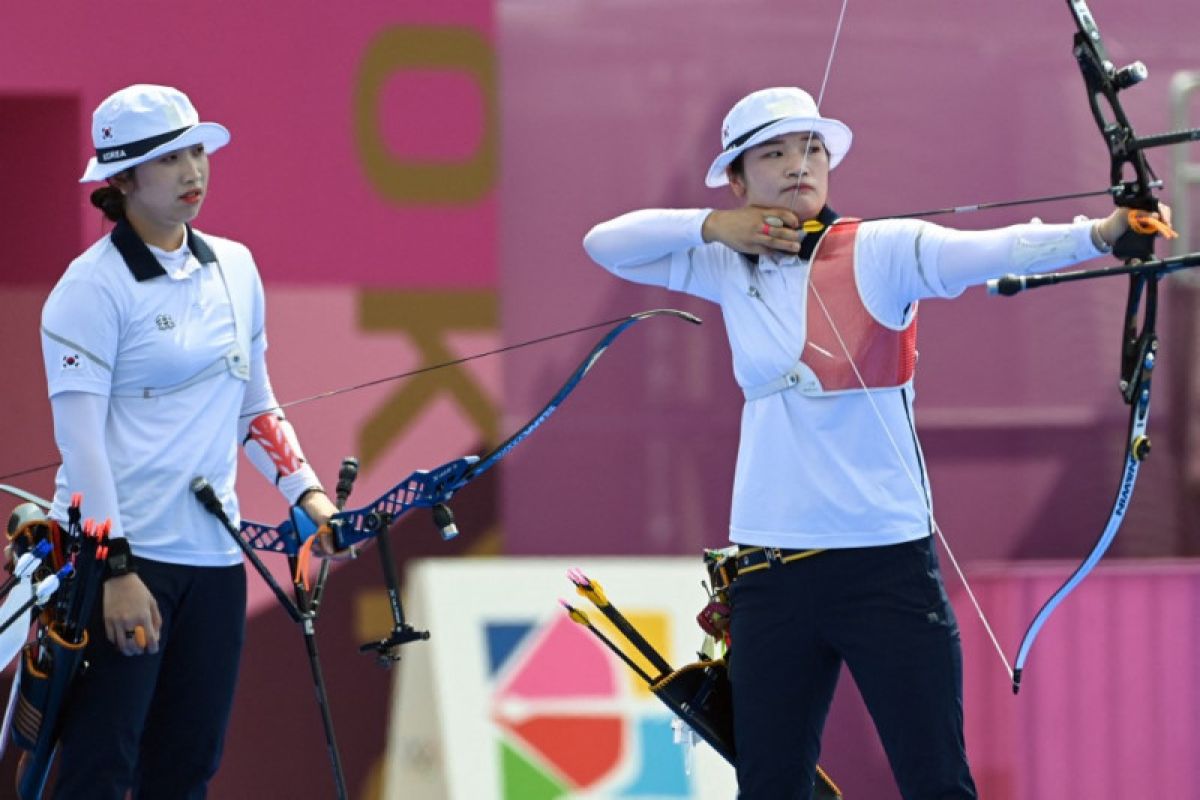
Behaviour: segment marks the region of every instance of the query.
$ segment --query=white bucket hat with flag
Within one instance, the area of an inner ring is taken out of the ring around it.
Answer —
[[[708,187],[719,187],[727,184],[726,169],[743,151],[777,136],[801,132],[815,132],[824,142],[829,154],[831,169],[836,167],[849,150],[852,140],[852,133],[848,126],[838,120],[821,117],[816,103],[808,92],[795,87],[774,87],[753,92],[736,103],[725,117],[721,130],[722,150],[709,169],[705,182]]]
[[[96,155],[90,159],[80,182],[102,181],[129,168],[153,159],[165,153],[202,144],[208,153],[214,152],[230,142],[230,133],[224,126],[210,122],[200,122],[195,108],[185,94],[171,87],[138,83],[120,90],[106,98],[93,112],[92,137]]]

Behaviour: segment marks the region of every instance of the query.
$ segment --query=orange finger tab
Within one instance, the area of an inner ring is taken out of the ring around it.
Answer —
[[[310,566],[314,548],[320,545],[319,539],[321,533],[319,529],[318,532],[309,537],[301,546],[297,554],[295,567],[294,582],[303,586],[305,591],[310,590]]]
[[[1152,235],[1157,234],[1167,239],[1178,238],[1178,233],[1165,222],[1143,211],[1131,209],[1128,213],[1128,222],[1131,229],[1140,234]]]

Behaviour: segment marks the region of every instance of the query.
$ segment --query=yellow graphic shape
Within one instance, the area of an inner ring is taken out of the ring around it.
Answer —
[[[671,646],[671,629],[669,616],[663,612],[644,610],[628,610],[621,608],[622,613],[629,622],[669,664],[675,667],[680,666],[672,661]],[[591,607],[584,600],[580,605],[587,613],[594,626],[652,677],[656,677],[657,671],[597,608]],[[649,697],[651,693],[643,680],[622,662],[620,666],[636,695]]]
[[[360,68],[354,94],[354,132],[359,154],[367,176],[377,191],[392,202],[415,205],[471,203],[482,198],[494,184],[498,166],[499,124],[495,54],[491,44],[477,31],[464,27],[405,25],[384,29],[369,44]],[[461,72],[477,84],[484,103],[484,128],[479,146],[469,159],[455,163],[432,163],[398,158],[389,152],[381,132],[380,101],[389,76],[407,70],[444,70]]]

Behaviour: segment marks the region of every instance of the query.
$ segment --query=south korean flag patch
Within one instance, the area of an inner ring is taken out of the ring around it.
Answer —
[[[69,352],[62,355],[61,366],[63,370],[73,370],[78,369],[82,366],[83,360],[79,353]]]

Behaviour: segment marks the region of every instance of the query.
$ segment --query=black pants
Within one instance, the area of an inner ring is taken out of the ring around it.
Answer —
[[[243,566],[218,568],[182,566],[138,559],[138,575],[156,598],[163,621],[158,654],[124,657],[105,637],[100,597],[89,626],[88,667],[72,689],[64,713],[54,797],[63,800],[122,800],[131,788],[135,800],[190,800],[204,797],[207,784],[218,768],[232,703],[245,628],[246,578]]]
[[[847,665],[871,714],[904,800],[963,800],[977,797],[966,759],[963,732],[961,645],[956,621],[946,595],[930,538],[897,545],[827,551],[815,556],[743,575],[732,585],[732,642],[730,659],[740,800],[808,800],[811,795],[821,736],[843,661]]]

